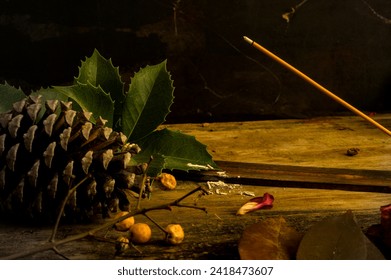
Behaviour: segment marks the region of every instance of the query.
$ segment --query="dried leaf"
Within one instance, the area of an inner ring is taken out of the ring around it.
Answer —
[[[366,237],[362,232],[360,227],[357,224],[351,211],[347,211],[345,214],[337,216],[328,217],[312,226],[308,232],[304,236],[300,244],[297,254],[297,259],[318,260],[346,260],[385,259],[379,251]]]
[[[269,218],[261,222],[248,226],[244,231],[239,241],[239,253],[241,259],[252,260],[256,259],[277,260],[285,260],[294,259],[297,249],[301,239],[302,235],[293,228],[288,225],[283,217],[276,217],[274,218]]]
[[[274,199],[273,195],[269,194],[270,193],[266,193],[261,197],[257,197],[253,198],[243,205],[240,208],[237,212],[236,215],[243,215],[249,212],[255,211],[261,209],[268,209],[272,208]]]

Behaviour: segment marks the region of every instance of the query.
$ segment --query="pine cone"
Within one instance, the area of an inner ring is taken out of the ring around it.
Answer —
[[[111,212],[116,212],[118,207],[122,210],[129,211],[129,190],[137,186],[137,182],[144,172],[142,166],[128,166],[129,161],[132,156],[141,150],[136,144],[128,144],[125,136],[105,126],[106,121],[99,117],[94,124],[90,120],[92,113],[72,111],[72,103],[55,100],[47,100],[44,105],[40,97],[30,96],[13,104],[13,109],[0,115],[0,218],[27,218],[34,221],[54,221],[58,214],[60,206],[71,189],[75,189],[68,201],[63,215],[72,220],[83,220],[90,217],[97,212],[106,216]]]

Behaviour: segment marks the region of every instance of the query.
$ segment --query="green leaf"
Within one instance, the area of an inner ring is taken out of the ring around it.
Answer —
[[[166,68],[166,60],[161,63],[153,66],[148,66],[142,69],[132,78],[130,87],[124,103],[122,115],[122,125],[123,133],[128,136],[131,141],[138,140],[154,131],[160,124],[164,122],[167,115],[170,111],[170,107],[173,102],[173,95],[174,87],[169,73]]]
[[[158,166],[162,162],[153,160],[150,167],[159,172],[149,175],[154,176],[160,174],[163,169],[174,169],[186,171],[193,170],[201,170],[218,169],[218,167],[213,161],[211,156],[207,151],[205,145],[197,141],[194,136],[190,136],[177,131],[173,131],[166,129],[155,131],[143,139],[136,143],[142,148],[140,153],[133,157],[138,163],[148,162],[150,157],[159,157],[163,156],[165,160],[163,166]]]
[[[77,83],[76,85],[70,86],[64,86],[54,87],[55,90],[62,94],[63,94],[72,99],[85,111],[92,112],[93,116],[92,120],[93,120],[100,116],[104,119],[108,120],[107,126],[113,126],[113,121],[114,103],[110,97],[110,95],[104,92],[104,90],[99,86],[97,87],[90,84],[83,84]]]
[[[41,99],[42,103],[45,103],[46,100],[54,100],[56,99],[62,101],[66,101],[68,100],[68,96],[52,88],[42,88],[37,91],[31,93],[30,95],[32,96],[36,96],[41,95]]]
[[[106,59],[95,49],[91,57],[87,57],[85,61],[82,61],[81,67],[79,67],[79,76],[75,79],[76,83],[86,84],[90,83],[92,85],[96,87],[100,86],[104,91],[104,92],[108,93],[115,102],[114,115],[114,124],[118,121],[121,116],[122,112],[122,104],[125,98],[124,89],[124,84],[121,79],[119,72],[119,68],[113,66],[111,59]]]
[[[385,259],[380,252],[368,239],[363,233],[361,229],[357,224],[351,211],[347,211],[345,214],[326,218],[312,226],[304,236],[299,246],[297,254],[297,259],[318,260],[350,260]]]
[[[0,84],[0,101],[1,99],[0,106],[0,113],[1,113],[5,112],[13,108],[12,107],[13,103],[17,102],[26,97],[26,96],[20,88],[18,89],[10,85],[6,82],[4,83],[6,84]]]

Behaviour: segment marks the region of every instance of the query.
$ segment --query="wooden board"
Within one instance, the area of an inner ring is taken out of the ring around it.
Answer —
[[[391,171],[391,137],[369,124],[359,117],[351,117],[327,117],[297,120],[277,120],[269,121],[193,124],[186,124],[166,125],[165,127],[193,135],[201,142],[207,145],[210,152],[215,160],[220,161],[271,164],[276,165],[284,165],[316,167],[375,170]],[[391,115],[381,115],[373,117],[380,123],[391,130]],[[351,148],[360,148],[358,156],[346,156],[346,151]]]
[[[140,251],[133,249],[120,256],[115,256],[114,244],[93,239],[72,242],[59,247],[60,252],[70,259],[235,259],[239,258],[237,247],[238,240],[245,227],[268,217],[282,215],[290,225],[303,232],[314,223],[327,216],[352,210],[360,226],[364,229],[380,220],[380,206],[391,203],[391,194],[387,192],[390,186],[391,138],[356,117],[332,117],[307,120],[289,120],[236,123],[190,124],[168,125],[170,129],[178,129],[195,136],[199,140],[207,145],[214,158],[227,173],[190,173],[183,177],[175,191],[154,190],[152,199],[143,202],[143,207],[150,207],[175,200],[200,185],[208,187],[211,194],[195,201],[196,196],[189,197],[185,202],[208,208],[208,214],[195,209],[176,208],[171,211],[158,211],[151,213],[152,217],[163,225],[170,223],[179,223],[184,226],[186,237],[184,243],[174,247],[165,245],[162,241],[163,235],[156,227],[152,227],[153,237],[151,244],[136,246]],[[5,224],[0,224],[0,257],[27,250],[45,242],[50,235],[51,227],[36,228]],[[267,192],[274,195],[275,203],[273,209],[257,211],[243,216],[234,215],[239,207],[250,198],[244,192],[251,192],[258,197]],[[61,225],[58,236],[59,239],[89,230],[97,225]],[[62,257],[49,250],[26,258],[29,259],[57,259]],[[391,126],[391,115],[377,116],[377,120],[387,127]],[[359,155],[351,157],[345,155],[346,150],[353,147],[360,149]],[[115,239],[119,233],[110,230],[105,236],[111,240]],[[216,185],[212,186],[210,180],[226,180]],[[136,217],[136,220],[148,222],[145,217]]]
[[[58,250],[69,259],[239,259],[237,243],[245,227],[269,217],[283,216],[289,224],[303,233],[314,223],[327,216],[339,214],[351,209],[356,217],[359,224],[364,230],[373,224],[379,223],[380,217],[379,207],[391,202],[391,195],[387,194],[310,189],[233,185],[229,184],[211,187],[209,195],[199,198],[195,195],[186,199],[184,203],[192,206],[196,202],[198,207],[206,207],[207,213],[198,210],[181,208],[174,208],[171,212],[166,210],[151,212],[150,216],[164,226],[170,223],[180,223],[185,231],[185,239],[183,243],[177,246],[168,246],[163,243],[164,236],[162,232],[145,218],[137,216],[135,221],[150,223],[153,233],[152,243],[136,246],[139,251],[132,249],[119,256],[115,256],[114,244],[108,242],[118,238],[119,233],[112,230],[108,232],[100,232],[100,236],[106,236],[107,242],[91,239],[81,240],[59,246]],[[0,257],[27,250],[38,246],[48,240],[51,232],[51,227],[40,228],[24,227],[13,225],[1,225],[0,230]],[[258,197],[267,192],[275,196],[274,208],[267,210],[262,210],[242,216],[235,215],[240,206],[252,197],[243,195],[243,191],[252,192]],[[143,207],[150,207],[170,202],[180,197],[200,184],[207,187],[207,183],[180,182],[178,188],[173,191],[163,191],[156,189],[151,200],[143,201]],[[58,239],[72,236],[81,232],[88,231],[98,225],[62,225],[59,230]],[[52,251],[47,251],[26,257],[28,259],[62,259]]]

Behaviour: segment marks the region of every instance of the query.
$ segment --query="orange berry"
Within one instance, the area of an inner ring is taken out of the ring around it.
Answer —
[[[144,223],[135,223],[130,229],[130,239],[132,242],[141,244],[142,243],[147,243],[151,238],[152,232],[148,224]]]
[[[133,216],[130,217],[125,219],[121,221],[116,223],[114,226],[115,229],[119,231],[126,231],[128,230],[134,225],[135,221],[135,220]],[[130,213],[127,211],[121,211],[123,212],[119,212],[114,218],[115,219],[117,219]]]

